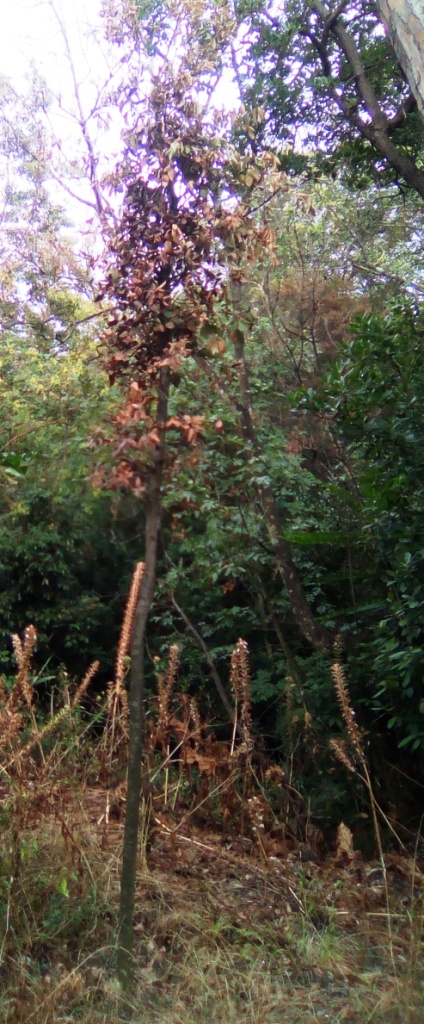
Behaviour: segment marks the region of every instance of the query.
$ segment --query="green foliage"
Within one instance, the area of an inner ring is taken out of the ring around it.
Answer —
[[[352,330],[352,340],[344,346],[342,359],[328,373],[324,389],[324,407],[333,427],[347,443],[360,503],[358,524],[363,532],[363,545],[368,554],[368,587],[363,587],[363,595],[372,603],[362,611],[363,621],[359,663],[372,679],[372,692],[365,700],[389,718],[389,727],[399,731],[401,746],[424,747],[423,631],[422,612],[424,598],[423,575],[424,543],[423,505],[424,455],[423,447],[424,421],[423,405],[424,385],[424,325],[422,313],[412,303],[392,306],[386,315],[368,315],[356,318]]]
[[[74,480],[73,486],[56,493],[42,479],[32,483],[27,479],[9,504],[0,510],[0,618],[0,657],[2,670],[10,673],[12,658],[10,635],[31,622],[35,624],[39,635],[38,650],[39,664],[53,656],[56,662],[64,662],[71,673],[80,674],[89,660],[99,657],[104,671],[111,671],[122,611],[132,564],[127,545],[133,528],[132,521],[120,513],[112,519],[110,497],[92,495],[89,483],[82,478]]]
[[[307,0],[290,0],[278,9],[268,0],[253,3],[237,3],[237,17],[244,41],[239,80],[242,84],[243,101],[250,110],[259,107],[264,111],[264,117],[255,130],[256,144],[272,144],[281,155],[284,167],[294,174],[307,170],[312,175],[340,173],[344,180],[358,188],[368,187],[376,182],[385,186],[402,181],[400,174],[375,146],[367,131],[372,119],[371,111],[360,94],[357,75],[339,40],[326,23],[326,12],[334,10],[334,6],[322,4],[319,10]],[[382,27],[377,6],[368,0],[345,5],[336,22],[348,32],[362,63],[363,72],[388,122],[388,134],[396,147],[420,166],[422,161],[422,119],[409,99],[409,89]]]

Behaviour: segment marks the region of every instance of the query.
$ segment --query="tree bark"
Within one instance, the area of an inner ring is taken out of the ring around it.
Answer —
[[[424,113],[424,0],[377,0],[377,4],[390,41],[422,114]]]
[[[169,386],[169,367],[163,367],[160,374],[157,416],[160,441],[153,454],[150,466],[146,474],[145,508],[146,512],[144,570],[132,633],[129,705],[129,728],[126,811],[124,832],[121,879],[118,949],[118,977],[124,991],[130,985],[133,973],[133,920],[137,859],[144,725],[144,645],[147,621],[153,599],[156,579],[158,540],[161,521],[161,490],[165,439],[163,427],[167,417]]]

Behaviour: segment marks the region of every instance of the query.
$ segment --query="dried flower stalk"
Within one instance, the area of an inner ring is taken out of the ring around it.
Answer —
[[[122,683],[125,673],[126,666],[125,662],[130,646],[132,630],[140,589],[144,571],[144,562],[137,562],[132,579],[121,631],[117,654],[115,672],[115,684]]]
[[[364,757],[361,733],[356,722],[355,713],[351,705],[349,693],[345,674],[343,668],[340,663],[334,663],[331,669],[334,683],[338,700],[346,727],[350,743],[362,761]]]
[[[349,757],[346,750],[346,745],[343,740],[333,739],[329,739],[329,746],[337,758],[349,772],[355,773],[356,769],[355,766]]]
[[[165,683],[165,687],[168,693],[170,694],[175,684],[179,665],[179,658],[180,650],[178,645],[174,644],[169,647],[167,673]]]
[[[197,703],[195,698],[191,698],[189,704],[191,719],[193,723],[196,736],[200,738],[201,728],[201,719]]]
[[[169,711],[169,704],[172,691],[175,684],[179,665],[180,648],[175,644],[170,646],[168,654],[168,660],[166,677],[159,675],[157,680],[158,690],[158,708],[159,712],[158,719],[158,731],[166,727]]]
[[[102,745],[108,752],[109,766],[111,766],[113,757],[122,742],[126,742],[128,737],[128,718],[129,714],[128,697],[124,682],[126,670],[126,659],[129,652],[134,621],[144,570],[144,562],[138,562],[134,569],[120,634],[115,667],[115,678],[107,684],[107,695],[106,699],[107,713],[107,720],[102,739]]]
[[[71,707],[73,709],[78,706],[90,683],[100,666],[100,662],[96,659],[90,666],[78,687],[72,700]]]
[[[251,749],[253,743],[251,731],[251,726],[252,720],[251,715],[250,674],[248,645],[244,640],[240,638],[237,642],[231,656],[231,660],[230,681],[236,703],[240,705],[240,720],[244,741],[247,747]]]
[[[9,705],[16,707],[22,694],[29,708],[32,708],[33,691],[29,677],[31,666],[32,657],[37,639],[37,633],[33,624],[25,628],[23,645],[18,634],[12,634],[12,642],[14,651],[18,666],[18,671],[12,695],[11,696]]]

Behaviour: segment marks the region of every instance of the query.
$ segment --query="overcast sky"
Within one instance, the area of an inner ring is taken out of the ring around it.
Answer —
[[[2,13],[2,32],[0,36],[0,73],[8,77],[18,92],[26,92],[32,63],[46,80],[54,98],[49,116],[53,137],[57,139],[56,153],[60,160],[70,161],[79,155],[84,158],[87,154],[75,116],[79,118],[70,62],[67,54],[62,23],[68,41],[84,116],[88,115],[97,97],[98,86],[106,82],[113,63],[119,65],[119,55],[116,49],[111,62],[108,56],[108,48],[104,38],[103,22],[99,14],[102,0],[6,0]],[[120,150],[120,123],[118,118],[107,128],[90,121],[89,128],[95,148],[102,162],[109,159],[115,164]],[[74,202],[69,194],[63,195],[56,183],[53,187],[57,201],[64,205],[75,224],[82,228],[91,214],[87,205]],[[86,199],[93,198],[86,182],[77,180],[70,183],[74,192]]]
[[[47,0],[5,0],[2,12],[2,30],[0,36],[0,70],[17,84],[24,77],[31,59],[40,67],[55,91],[66,88],[67,76],[66,64],[63,59],[63,43],[53,7],[65,23],[73,51],[87,72],[87,60],[90,56],[90,48],[86,38],[90,28],[101,26],[99,14],[101,0],[54,0],[54,5]]]
[[[120,51],[116,47],[110,48],[104,39],[104,25],[100,13],[102,0],[2,0],[2,30],[0,34],[0,73],[10,79],[17,92],[26,92],[32,62],[45,78],[54,98],[49,116],[53,138],[57,140],[52,152],[67,163],[78,157],[86,158],[87,152],[81,134],[71,67],[67,54],[62,22],[69,45],[84,117],[87,118],[97,99],[98,87],[107,82],[111,70],[121,74]],[[107,121],[101,124],[89,120],[89,129],[95,150],[100,160],[99,172],[114,167],[120,155],[122,122],[118,110],[114,112],[109,109]],[[87,205],[75,204],[71,197],[57,194],[58,201],[66,207],[73,223],[82,228],[91,214]],[[216,99],[226,106],[230,97],[237,106],[237,95],[230,81],[226,80],[217,91]],[[92,197],[86,181],[74,179],[73,190],[87,199]]]

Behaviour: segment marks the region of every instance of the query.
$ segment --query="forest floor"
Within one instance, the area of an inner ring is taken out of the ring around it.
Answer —
[[[379,860],[367,862],[349,849],[317,853],[301,844],[283,852],[275,841],[271,854],[260,841],[194,823],[190,816],[151,812],[148,847],[141,845],[136,897],[135,930],[136,985],[132,996],[124,1003],[115,978],[116,934],[123,818],[119,802],[107,812],[105,791],[98,787],[74,789],[62,785],[25,793],[3,816],[2,863],[0,879],[3,936],[0,943],[0,1020],[6,1024],[107,1024],[133,1021],[142,1024],[333,1024],[422,1024],[424,1001],[424,877],[415,858],[392,853],[386,854],[386,880]]]

